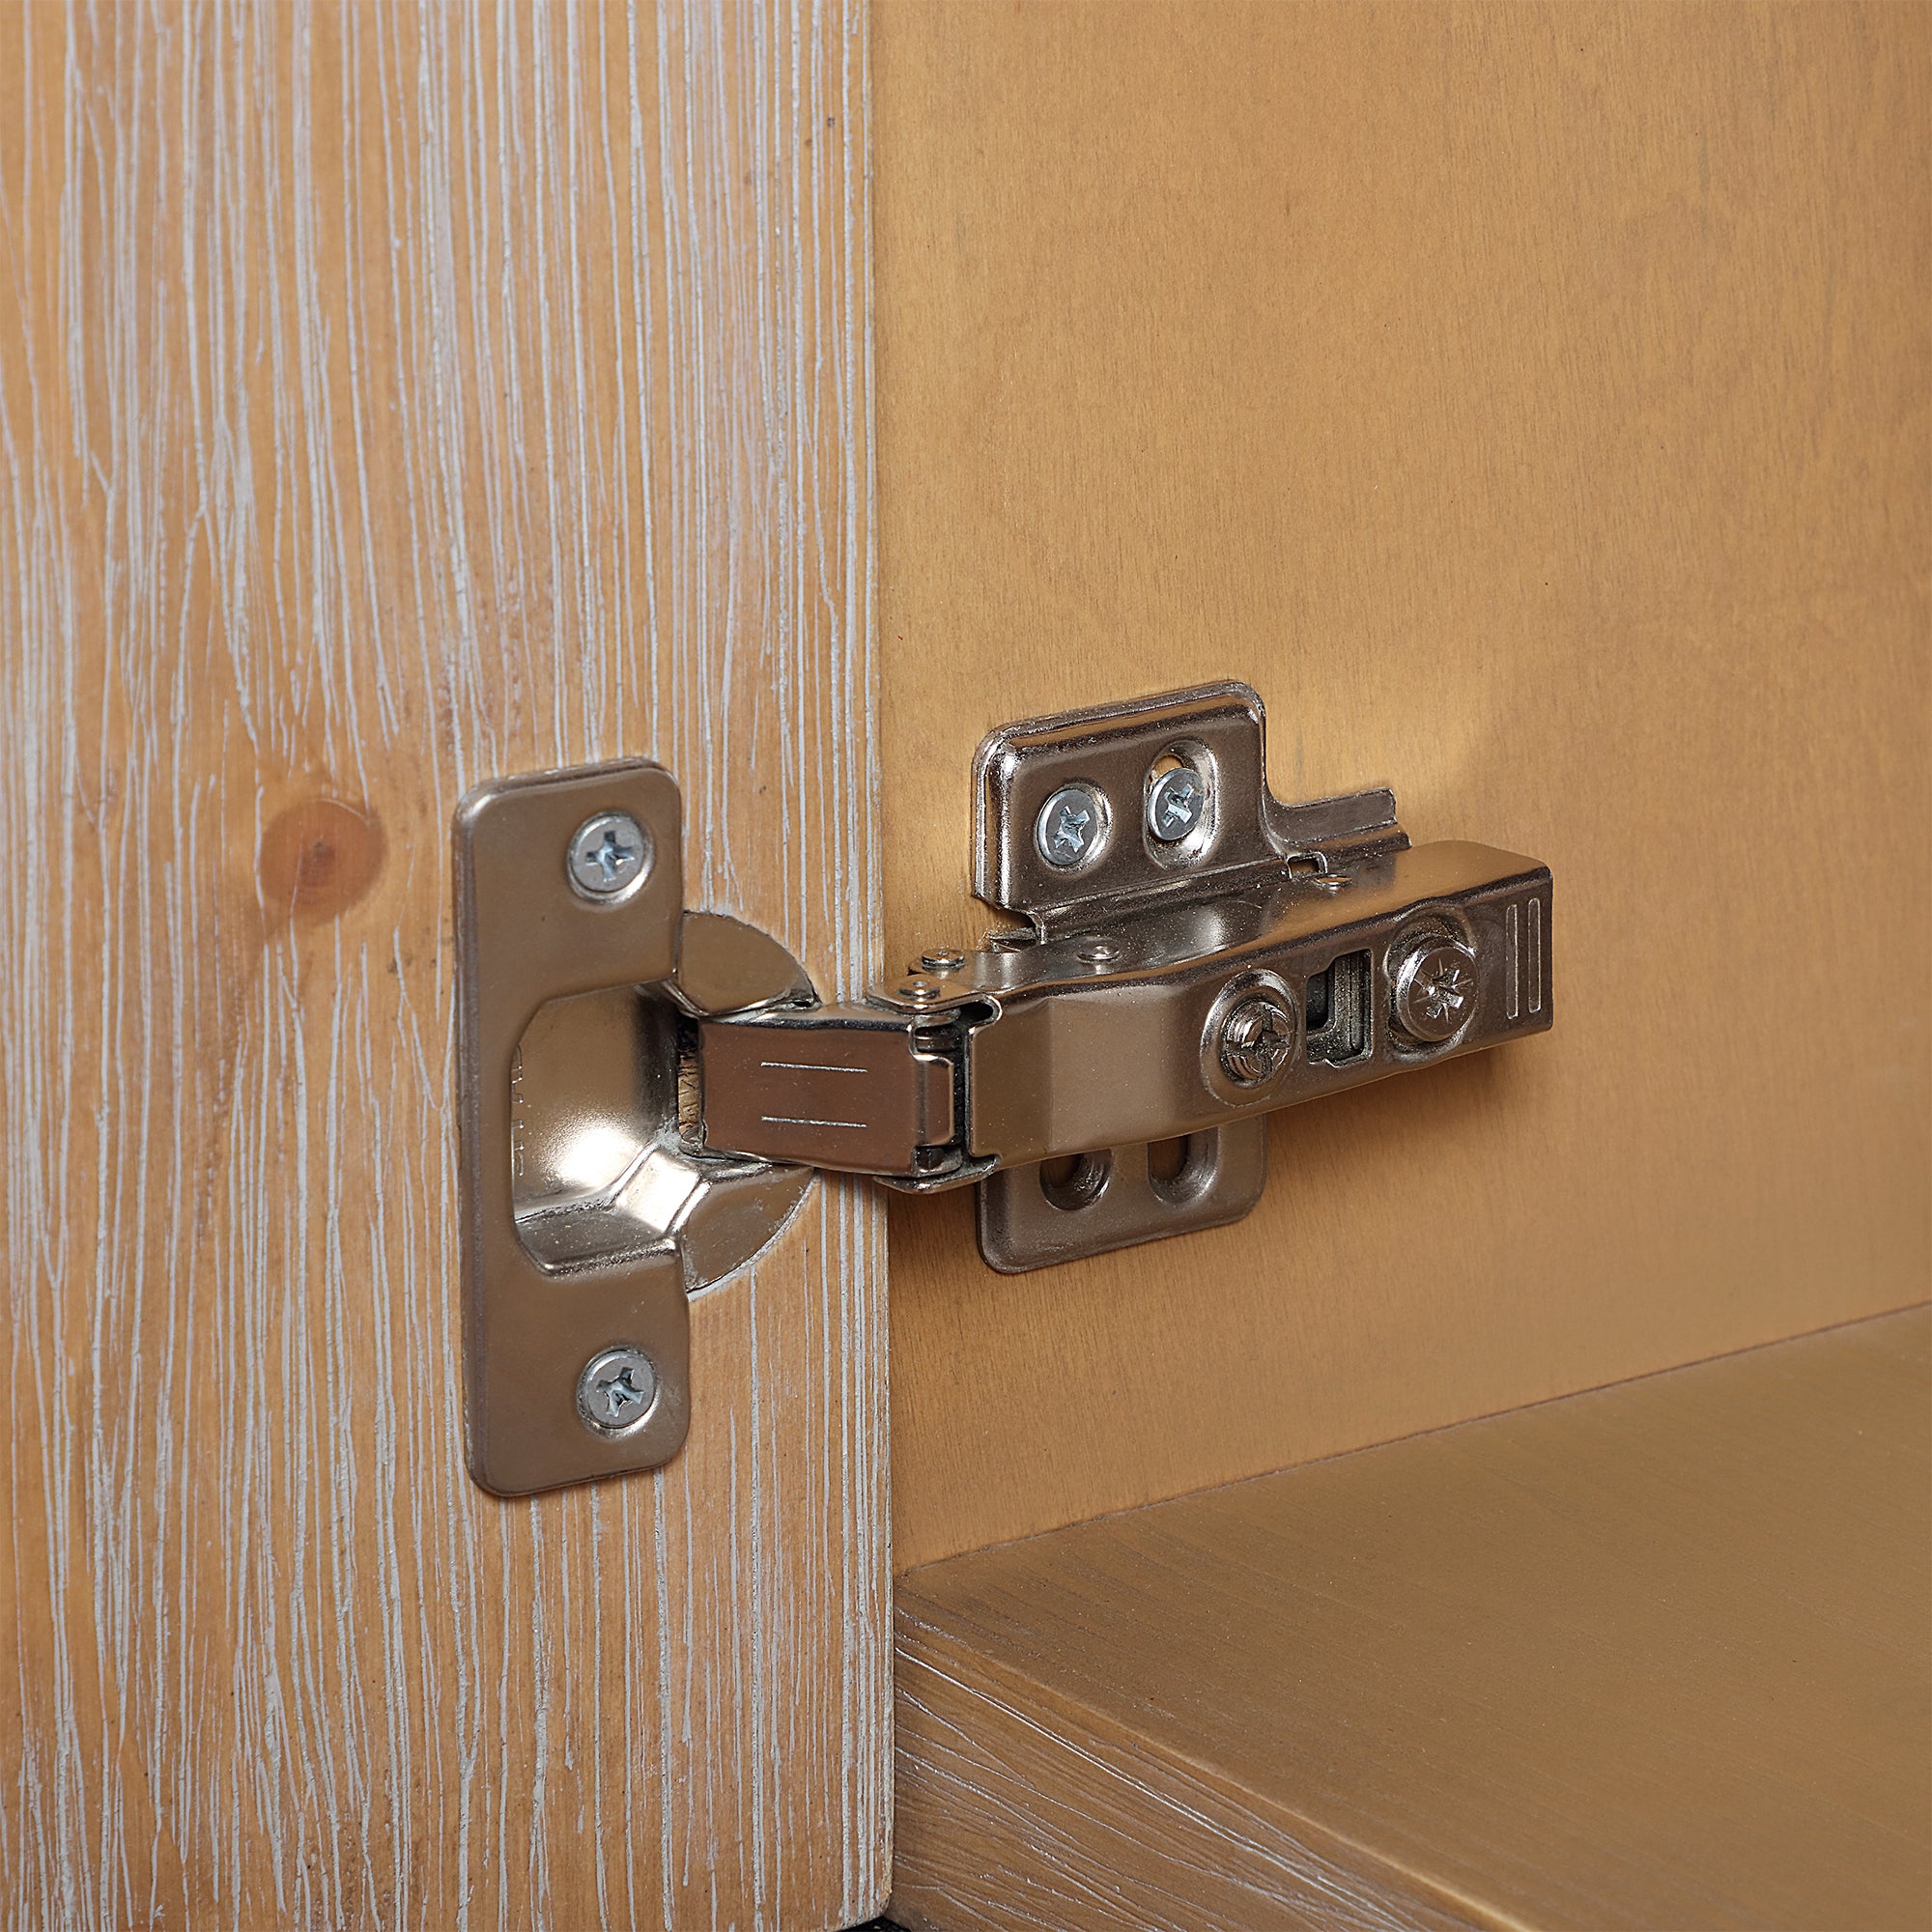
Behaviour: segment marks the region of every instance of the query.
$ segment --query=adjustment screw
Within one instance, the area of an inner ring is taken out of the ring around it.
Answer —
[[[611,900],[622,896],[641,880],[649,866],[649,838],[635,817],[623,811],[608,811],[594,815],[580,826],[569,841],[567,852],[567,873],[574,888],[584,896],[599,900]]]
[[[1287,1064],[1294,1045],[1294,1018],[1276,996],[1260,993],[1242,999],[1229,1010],[1222,1024],[1218,1051],[1221,1065],[1231,1079],[1243,1086],[1260,1086],[1277,1075]]]
[[[934,975],[916,973],[910,976],[895,989],[895,997],[920,1007],[931,1005],[944,998],[948,990],[942,979]]]
[[[941,948],[922,953],[917,968],[909,970],[940,975],[957,972],[966,965],[966,954],[954,949]]]
[[[1207,782],[1195,770],[1181,765],[1157,777],[1147,796],[1147,823],[1150,834],[1158,840],[1172,844],[1187,838],[1203,823],[1209,798]]]
[[[652,1361],[640,1349],[620,1345],[601,1351],[586,1364],[578,1380],[577,1405],[581,1420],[593,1435],[615,1439],[631,1433],[653,1411],[660,1384]]]
[[[1065,871],[1078,867],[1096,855],[1105,838],[1106,807],[1098,794],[1090,784],[1074,783],[1055,791],[1044,804],[1036,822],[1035,837],[1037,849],[1048,865]]]
[[[1436,940],[1416,947],[1402,959],[1394,980],[1393,1008],[1396,1026],[1411,1042],[1435,1045],[1453,1037],[1473,1014],[1476,995],[1476,963],[1474,953],[1461,942]]]

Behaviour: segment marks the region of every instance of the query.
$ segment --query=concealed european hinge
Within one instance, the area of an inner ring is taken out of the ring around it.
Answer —
[[[1017,1271],[1239,1218],[1263,1191],[1267,1112],[1549,1027],[1551,873],[1533,860],[1460,841],[1410,846],[1386,789],[1283,807],[1265,785],[1262,700],[1244,685],[1223,684],[1008,726],[985,740],[975,764],[975,893],[1020,922],[972,951],[936,949],[853,1005],[823,1005],[790,953],[748,925],[682,908],[677,792],[667,773],[641,762],[511,781],[471,793],[457,821],[471,1467],[490,1488],[517,1491],[665,1461],[682,1439],[686,1413],[684,1295],[748,1261],[780,1228],[815,1167],[866,1174],[915,1193],[979,1182],[979,1246],[993,1267]]]
[[[971,952],[931,952],[859,1006],[780,1009],[708,1021],[700,1029],[705,1144],[771,1159],[863,1172],[914,1191],[980,1180],[980,1241],[990,1264],[1012,1271],[1229,1220],[1251,1208],[1263,1179],[1263,1114],[1548,1026],[1550,873],[1535,862],[1469,843],[1409,844],[1386,789],[1283,808],[1264,783],[1262,702],[1246,686],[1226,685],[1008,726],[985,742],[976,765],[977,894],[1027,922]]]

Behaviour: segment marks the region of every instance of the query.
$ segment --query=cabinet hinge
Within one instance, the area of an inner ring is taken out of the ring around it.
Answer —
[[[864,1174],[915,1193],[979,1182],[979,1246],[993,1267],[1016,1271],[1239,1218],[1264,1188],[1266,1113],[1548,1028],[1551,1018],[1550,870],[1532,860],[1463,841],[1410,845],[1387,789],[1284,807],[1267,790],[1261,699],[1245,685],[1222,684],[1007,726],[984,741],[975,767],[975,894],[1017,922],[970,951],[937,948],[854,1004],[824,1005],[784,948],[740,922],[682,908],[677,787],[657,766],[633,763],[507,781],[470,794],[457,819],[472,1468],[492,1488],[522,1489],[665,1460],[684,1434],[684,1294],[744,1263],[778,1231],[815,1167]],[[577,1378],[541,1432],[521,1412],[497,1425],[502,1348],[521,1348],[510,1380]],[[532,1291],[571,1282],[569,1336],[533,1337]]]

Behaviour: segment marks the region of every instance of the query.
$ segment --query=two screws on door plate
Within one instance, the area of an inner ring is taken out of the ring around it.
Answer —
[[[1035,825],[1035,845],[1041,858],[1057,870],[1073,871],[1096,859],[1106,843],[1110,821],[1109,806],[1098,788],[1081,781],[1058,788],[1041,807]],[[1179,763],[1155,776],[1146,792],[1145,824],[1148,835],[1160,845],[1178,845],[1193,837],[1205,823],[1211,797],[1208,779],[1193,767]]]

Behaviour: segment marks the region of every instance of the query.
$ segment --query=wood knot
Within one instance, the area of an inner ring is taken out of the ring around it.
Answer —
[[[263,833],[257,872],[264,902],[270,915],[317,919],[337,918],[367,894],[382,870],[386,843],[380,819],[372,813],[330,798],[315,798],[293,805],[276,814]]]

